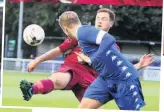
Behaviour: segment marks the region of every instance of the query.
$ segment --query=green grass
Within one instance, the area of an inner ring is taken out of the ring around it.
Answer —
[[[36,95],[29,101],[28,102],[23,100],[21,92],[19,88],[19,84],[20,80],[25,79],[33,82],[39,79],[48,77],[48,75],[42,74],[32,74],[16,72],[4,72],[3,77],[3,96],[2,105],[5,106],[21,106],[40,107],[47,107],[66,108],[77,108],[79,104],[79,103],[72,92],[70,91],[54,91],[50,93],[47,95]],[[143,91],[145,98],[146,103],[147,105],[141,110],[158,111],[159,109],[159,94],[160,84],[159,82],[145,81],[141,81]],[[118,109],[114,101],[108,103],[102,108],[107,109]]]
[[[32,110],[30,109],[19,109],[13,108],[15,109],[11,108],[0,108],[0,112],[32,112]]]

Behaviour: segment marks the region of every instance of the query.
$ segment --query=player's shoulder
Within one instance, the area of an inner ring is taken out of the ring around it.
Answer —
[[[66,41],[64,42],[71,43],[72,39],[73,38],[68,37],[64,40]]]
[[[69,37],[67,37],[64,42],[72,44],[73,43],[77,43],[77,39]]]
[[[82,25],[78,30],[78,39],[80,37],[84,37],[92,35],[94,32],[96,34],[97,31],[98,33],[99,29],[94,26],[90,25]]]
[[[78,29],[82,30],[86,30],[87,31],[92,29],[96,29],[96,27],[92,25],[83,25]]]

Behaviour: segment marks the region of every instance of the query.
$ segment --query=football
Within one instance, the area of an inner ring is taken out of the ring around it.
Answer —
[[[33,24],[29,25],[24,29],[23,36],[24,41],[29,45],[33,46],[37,46],[41,44],[43,41],[45,37],[45,33],[42,27],[36,24]]]

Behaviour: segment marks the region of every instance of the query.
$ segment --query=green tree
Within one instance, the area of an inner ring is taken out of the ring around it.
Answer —
[[[112,9],[115,11],[116,15],[116,19],[115,23],[113,27],[110,31],[110,33],[119,39],[122,40],[122,39],[127,40],[136,40],[157,41],[161,41],[162,19],[162,8],[160,7],[149,7],[129,6],[112,6]],[[62,31],[58,24],[58,17],[65,11],[71,10],[77,12],[83,24],[94,23],[96,12],[100,7],[99,5],[84,5],[66,4],[56,3],[58,4],[46,3],[25,3],[24,6],[24,11],[23,30],[27,25],[35,23],[43,27],[47,36],[64,37],[65,37],[65,35]],[[9,35],[11,37],[9,38],[14,38],[17,40],[18,27],[19,11],[19,3],[11,3],[7,2],[6,6],[5,33]],[[24,49],[28,47],[29,48],[26,44],[22,44]],[[110,6],[108,5],[100,6],[110,8]],[[31,49],[35,49],[34,47],[30,47]]]

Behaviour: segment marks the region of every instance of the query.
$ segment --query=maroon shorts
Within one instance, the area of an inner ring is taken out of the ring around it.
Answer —
[[[96,71],[86,66],[79,64],[67,64],[65,63],[61,65],[61,67],[55,72],[67,72],[71,73],[71,79],[70,81],[64,90],[72,90],[75,95],[80,102],[83,96],[85,91],[91,83],[95,80],[98,75]]]

